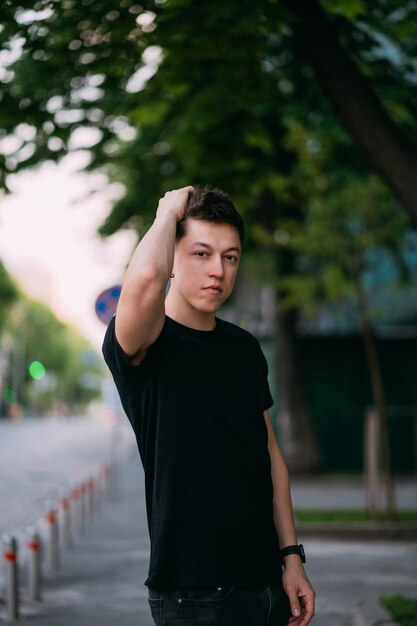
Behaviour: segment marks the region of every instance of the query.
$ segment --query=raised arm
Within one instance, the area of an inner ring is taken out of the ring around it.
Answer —
[[[131,358],[133,363],[138,364],[144,357],[148,348],[158,337],[164,324],[166,288],[173,266],[177,222],[182,218],[189,193],[194,187],[188,186],[180,189],[167,192],[159,202],[155,221],[138,245],[131,259],[126,272],[116,313],[115,324],[116,337],[124,352]]]
[[[288,472],[274,433],[269,412],[265,410],[264,415],[268,433],[268,449],[271,461],[271,473],[273,485],[273,503],[274,521],[281,549],[291,545],[297,544],[297,540],[291,498]],[[292,616],[289,621],[289,626],[307,626],[314,614],[315,593],[305,573],[302,562],[299,556],[295,554],[291,554],[284,557],[283,587],[290,601]]]

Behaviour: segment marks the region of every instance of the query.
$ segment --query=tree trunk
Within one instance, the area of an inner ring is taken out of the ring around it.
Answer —
[[[366,301],[359,278],[355,277],[355,281],[359,310],[361,332],[365,347],[369,370],[374,400],[380,426],[382,461],[387,509],[388,518],[392,521],[396,518],[396,508],[392,473],[390,448],[387,419],[387,410],[383,385],[382,375],[373,332],[369,318]]]
[[[305,473],[317,471],[320,466],[320,455],[311,412],[306,401],[300,366],[300,361],[296,343],[296,336],[295,331],[297,315],[296,311],[283,309],[278,293],[277,298],[277,354],[278,400],[279,410],[278,414],[279,440],[286,462],[291,473]]]
[[[413,218],[417,222],[417,148],[389,117],[371,87],[369,81],[363,77],[354,62],[338,41],[335,27],[329,19],[317,0],[282,0],[286,6],[296,18],[292,26],[297,46],[307,62],[311,64],[326,94],[342,122],[369,164],[379,174]]]

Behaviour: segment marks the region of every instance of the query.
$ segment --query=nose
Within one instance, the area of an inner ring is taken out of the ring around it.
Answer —
[[[218,278],[222,278],[224,274],[223,260],[221,256],[217,256],[219,257],[213,255],[210,265],[209,270],[209,276],[215,277]]]

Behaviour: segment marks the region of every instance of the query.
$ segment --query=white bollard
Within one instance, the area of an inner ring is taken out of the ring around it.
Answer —
[[[81,494],[79,486],[74,486],[71,490],[70,496],[71,500],[71,509],[72,513],[71,517],[72,527],[72,532],[74,538],[82,533],[81,503]]]
[[[99,469],[99,472],[95,475],[93,479],[94,483],[94,502],[95,512],[98,512],[100,510],[102,502],[102,493],[101,476],[101,472]]]
[[[86,525],[87,515],[87,498],[86,485],[84,480],[80,485],[79,489],[80,493],[80,533],[84,533]]]
[[[111,462],[105,466],[106,486],[106,495],[108,500],[113,501],[117,498],[118,485],[117,466],[116,462]]]
[[[86,479],[83,484],[84,484],[85,509],[85,516],[87,521],[90,521],[92,516],[92,498],[91,483],[90,479]]]
[[[92,475],[89,480],[89,489],[90,511],[91,517],[94,517],[96,510],[96,498],[95,479]]]
[[[102,494],[104,499],[107,499],[109,494],[109,476],[111,471],[110,466],[111,465],[106,464],[102,466],[101,473]]]
[[[46,550],[46,559],[48,570],[55,570],[59,568],[59,554],[58,531],[58,522],[56,509],[49,503],[47,503],[47,511],[45,515],[45,520],[47,529]]]
[[[29,595],[31,601],[41,601],[41,542],[39,534],[35,528],[29,528],[27,532],[28,535],[27,546],[29,552],[28,569]]]
[[[8,535],[3,535],[3,545],[4,549],[3,556],[5,565],[6,583],[6,611],[7,619],[13,621],[18,620],[18,588],[17,565],[17,542],[15,538]]]
[[[65,550],[71,547],[71,528],[70,519],[71,515],[70,502],[67,491],[63,489],[60,491],[60,495],[58,511],[58,520],[59,540],[59,544],[62,550]]]

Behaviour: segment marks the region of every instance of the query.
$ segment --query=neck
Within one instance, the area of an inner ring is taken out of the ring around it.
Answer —
[[[166,314],[172,319],[183,325],[196,330],[210,331],[214,329],[216,324],[215,320],[216,312],[203,312],[188,306],[187,307],[183,305],[168,294],[168,295],[165,301],[165,308]]]

